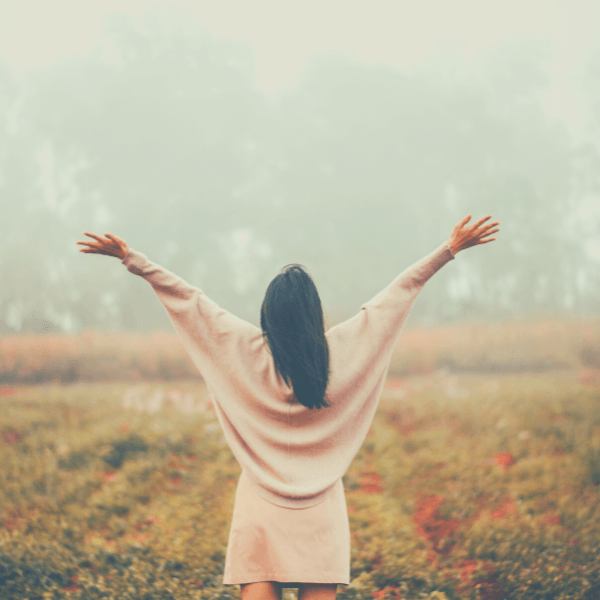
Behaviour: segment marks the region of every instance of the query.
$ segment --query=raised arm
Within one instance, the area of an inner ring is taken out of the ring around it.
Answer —
[[[84,246],[79,252],[100,254],[119,258],[132,273],[143,277],[150,283],[168,311],[173,306],[167,306],[165,302],[172,303],[173,299],[187,300],[201,292],[196,288],[162,267],[148,260],[142,253],[132,250],[123,239],[109,233],[105,233],[105,238],[89,232],[83,232],[96,241],[92,242],[77,241],[77,244]]]
[[[194,362],[205,379],[214,369],[220,358],[245,347],[241,339],[247,341],[261,334],[257,328],[233,315],[220,307],[200,290],[159,265],[151,261],[143,254],[130,249],[122,239],[107,233],[105,239],[94,234],[86,233],[96,242],[76,242],[86,247],[80,252],[102,254],[119,258],[131,273],[141,276],[150,284],[164,307],[176,331]]]
[[[404,318],[408,316],[406,309],[410,309],[412,302],[425,284],[446,262],[453,259],[458,252],[473,246],[495,240],[488,236],[500,230],[493,228],[500,223],[496,222],[484,226],[483,223],[491,218],[491,215],[483,218],[471,226],[465,226],[471,218],[470,214],[455,226],[447,242],[403,271],[392,283],[364,306],[376,306],[386,311],[391,324],[398,318]],[[400,306],[404,308],[404,312],[399,311]]]
[[[415,300],[427,281],[443,266],[454,258],[459,251],[472,246],[495,240],[487,237],[499,229],[493,229],[498,223],[482,226],[491,216],[486,217],[469,227],[465,227],[472,216],[469,215],[454,227],[449,240],[406,269],[384,289],[362,307],[358,314],[346,321],[330,329],[327,335],[331,347],[335,349],[332,353],[332,370],[349,373],[361,378],[369,378],[375,382],[380,381],[387,369],[392,353],[401,330],[408,317]]]

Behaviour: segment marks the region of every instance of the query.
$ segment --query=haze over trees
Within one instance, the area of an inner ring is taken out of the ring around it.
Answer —
[[[252,56],[244,44],[214,40],[204,32],[188,35],[136,29],[124,20],[113,29],[112,45],[94,59],[75,59],[18,79],[0,64],[0,331],[76,331],[90,327],[144,332],[171,328],[166,315],[146,282],[127,273],[116,259],[79,254],[76,244],[84,230],[121,236],[135,249],[199,287],[224,308],[257,325],[260,303],[269,280],[288,262],[306,264],[316,281],[331,324],[351,315],[409,265],[445,241],[456,222],[470,212],[475,219],[490,213],[502,226],[497,242],[464,252],[430,282],[413,309],[410,321],[430,324],[472,318],[494,320],[517,316],[597,316],[600,293],[600,169],[600,60],[589,69],[590,139],[574,144],[563,124],[547,119],[538,98],[545,84],[544,54],[538,46],[512,42],[490,56],[481,72],[460,75],[435,68],[410,76],[383,66],[371,66],[335,57],[315,61],[295,88],[270,99],[254,89]]]

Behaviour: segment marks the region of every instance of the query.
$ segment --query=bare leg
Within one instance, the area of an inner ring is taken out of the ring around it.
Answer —
[[[299,585],[298,600],[335,600],[337,592],[337,584],[323,584],[303,583]]]
[[[254,582],[256,583],[241,584],[241,596],[242,600],[281,600],[282,588],[282,584],[275,582]]]

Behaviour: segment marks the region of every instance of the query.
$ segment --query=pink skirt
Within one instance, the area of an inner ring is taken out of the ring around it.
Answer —
[[[350,532],[347,508],[342,479],[338,481],[327,497],[318,505],[301,509],[291,509],[275,505],[264,499],[254,490],[243,470],[236,489],[234,508],[227,549],[223,581],[223,585],[235,585],[264,581],[273,581],[290,584],[307,583],[335,583],[346,586],[350,583]]]

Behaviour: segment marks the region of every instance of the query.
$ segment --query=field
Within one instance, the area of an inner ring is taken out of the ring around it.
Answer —
[[[430,373],[443,367],[451,371],[490,372],[535,372],[560,369],[600,368],[600,320],[570,320],[542,319],[537,321],[484,323],[471,322],[436,328],[416,327],[403,331],[391,362],[389,374],[403,376]],[[165,380],[169,381],[200,379],[195,367],[175,333],[159,332],[147,336],[130,333],[101,333],[92,329],[76,335],[0,335],[0,385],[28,384],[49,382],[68,383],[79,381],[122,381]]]
[[[484,357],[473,335],[470,346],[451,331],[418,332],[404,336],[369,435],[344,478],[352,536],[351,586],[339,586],[338,599],[404,598],[457,599],[596,599],[600,597],[600,382],[596,364],[598,332],[582,325],[582,336],[547,339],[548,327],[536,337],[528,331],[529,351],[512,342],[520,334],[501,330]],[[239,598],[239,588],[220,584],[239,468],[223,438],[203,382],[196,379],[106,381],[89,365],[95,381],[8,384],[7,368],[0,396],[0,593],[2,599],[83,598],[145,599]],[[28,377],[44,369],[43,361],[25,352],[12,337],[13,359]],[[411,355],[413,367],[401,374]],[[431,349],[435,335],[438,351]]]

